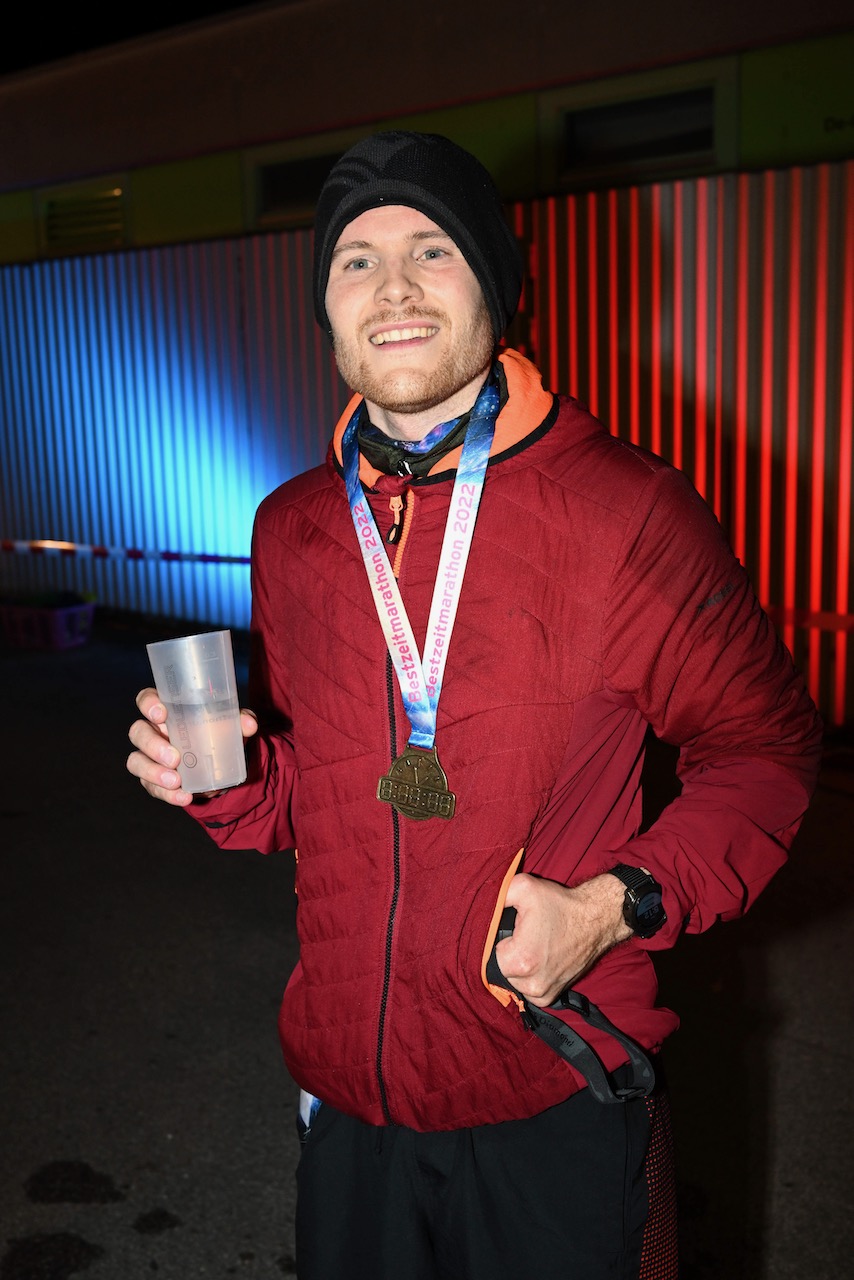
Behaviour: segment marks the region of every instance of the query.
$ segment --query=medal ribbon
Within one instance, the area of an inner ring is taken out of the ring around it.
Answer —
[[[359,453],[356,438],[361,406],[353,415],[342,437],[342,457],[349,505],[377,612],[400,687],[405,711],[411,726],[409,745],[432,749],[435,740],[438,705],[446,659],[482,491],[500,400],[496,381],[491,377],[482,389],[472,410],[452,493],[429,616],[423,662],[419,655],[400,590],[359,477]]]

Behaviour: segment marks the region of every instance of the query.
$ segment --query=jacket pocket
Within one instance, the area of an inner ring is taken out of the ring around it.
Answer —
[[[518,1000],[507,988],[490,982],[487,973],[487,966],[495,944],[501,918],[504,909],[507,891],[510,883],[517,872],[524,856],[524,848],[519,850],[509,866],[501,885],[489,925],[482,953],[480,970],[483,984],[506,1008],[512,1002],[518,1004]]]

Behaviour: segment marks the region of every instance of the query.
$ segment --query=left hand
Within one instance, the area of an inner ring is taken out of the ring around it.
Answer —
[[[600,957],[617,944],[633,936],[622,915],[625,887],[615,876],[605,873],[571,888],[557,882],[520,872],[510,882],[505,905],[515,907],[517,913],[513,936],[498,944],[496,958],[503,974],[520,993],[534,1005],[544,1008],[551,1004],[565,987],[572,984],[592,967]]]

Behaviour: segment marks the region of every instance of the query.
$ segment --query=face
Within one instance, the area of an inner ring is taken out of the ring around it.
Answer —
[[[478,280],[452,239],[424,214],[407,206],[384,206],[362,213],[344,228],[334,251],[325,298],[339,370],[347,385],[365,397],[373,423],[397,438],[418,439],[434,426],[470,409],[492,359],[495,338]]]

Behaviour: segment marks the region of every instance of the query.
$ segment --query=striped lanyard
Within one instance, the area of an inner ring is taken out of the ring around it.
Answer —
[[[433,749],[436,733],[437,709],[448,650],[470,548],[500,401],[497,385],[491,377],[482,389],[472,411],[453,488],[430,611],[423,660],[419,656],[414,636],[386,550],[359,478],[359,456],[357,430],[361,407],[353,414],[342,438],[342,454],[348,501],[377,613],[400,687],[405,710],[411,726],[409,745]]]

